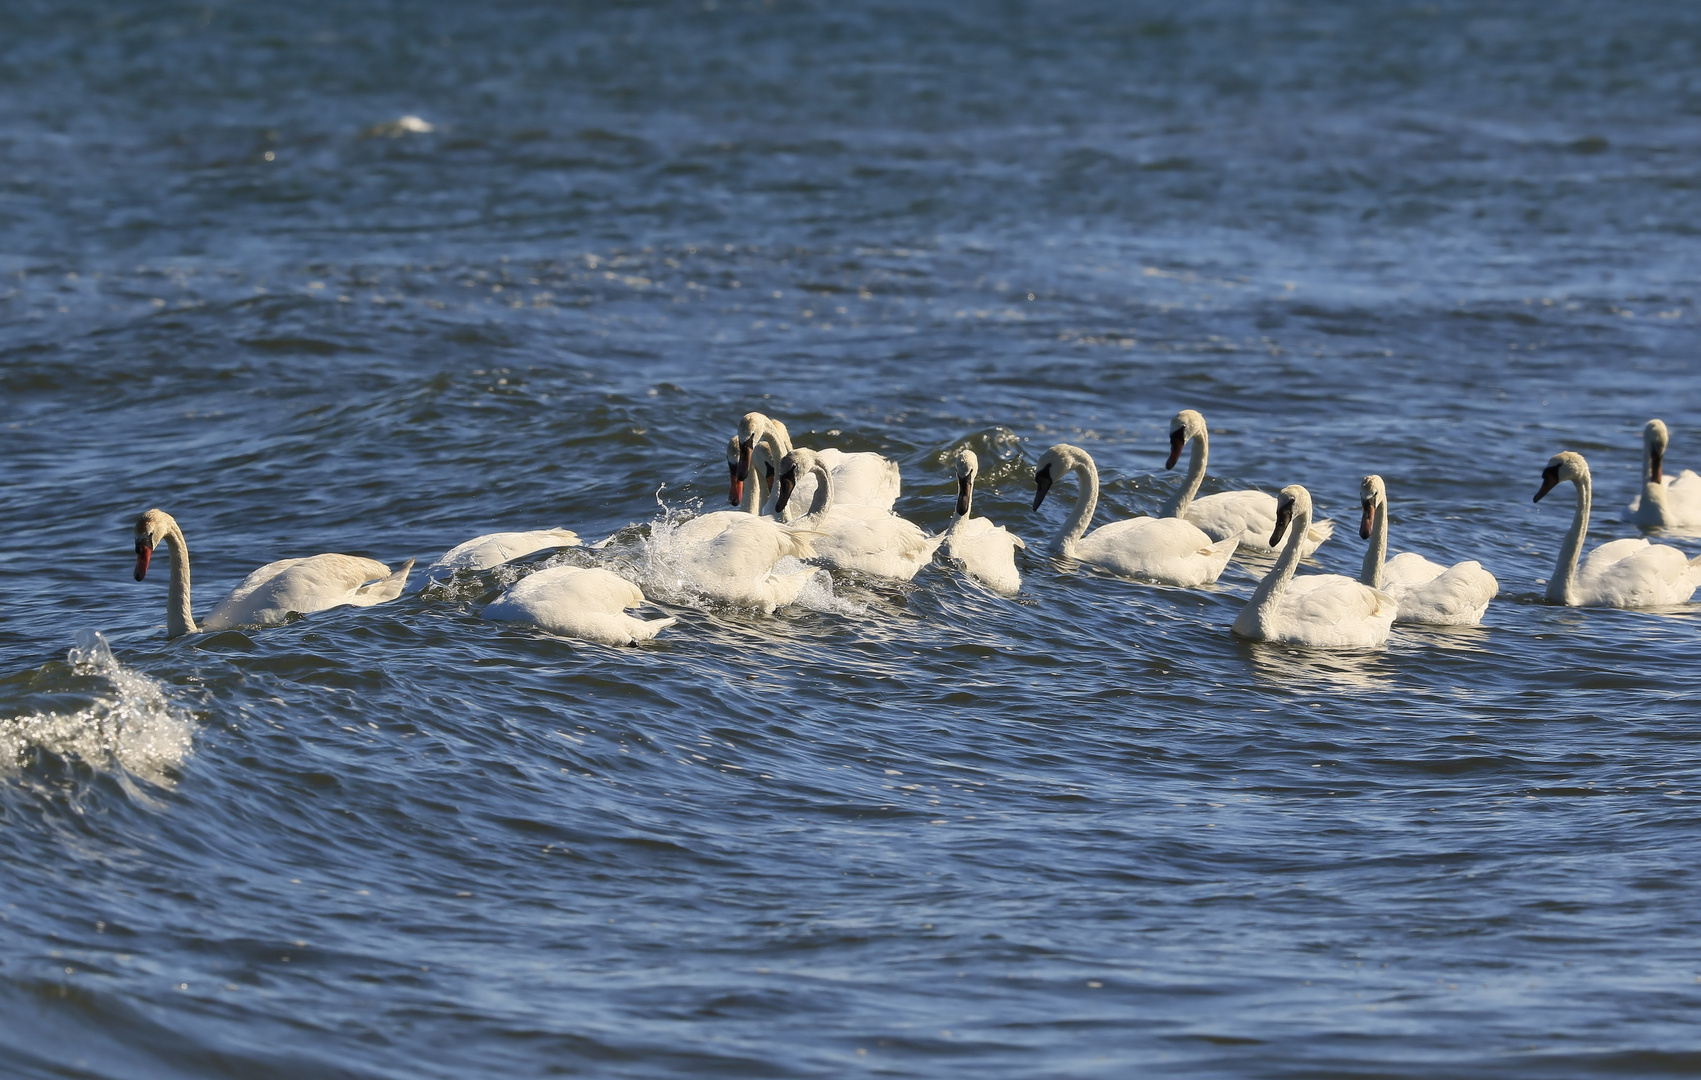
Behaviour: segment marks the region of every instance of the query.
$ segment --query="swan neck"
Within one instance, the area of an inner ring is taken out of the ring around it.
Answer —
[[[1590,476],[1584,475],[1574,480],[1577,492],[1576,506],[1572,523],[1564,538],[1553,577],[1548,584],[1547,598],[1550,603],[1569,604],[1574,590],[1579,558],[1590,519],[1592,496],[1592,482]]]
[[[1068,557],[1072,557],[1077,543],[1084,534],[1095,511],[1099,493],[1099,480],[1096,467],[1090,460],[1075,460],[1070,463],[1069,468],[1075,474],[1078,484],[1078,493],[1075,505],[1056,537],[1056,546],[1059,552]]]
[[[771,465],[777,469],[780,463],[792,449],[788,440],[782,440],[771,427],[765,425],[757,442],[757,449],[766,456],[765,465]],[[755,514],[773,513],[773,504],[776,500],[778,484],[774,483],[764,495],[758,494],[750,512]],[[758,474],[753,460],[751,475],[752,481],[757,481]],[[759,474],[765,477],[766,468]]]
[[[833,501],[832,473],[818,460],[812,465],[811,472],[817,477],[817,484],[808,513],[810,515],[824,514],[831,508]]]
[[[754,515],[761,515],[762,493],[761,480],[764,473],[762,455],[766,453],[764,448],[759,446],[752,456],[748,477],[743,486],[743,491],[738,508],[741,512],[747,512]]]
[[[197,627],[192,617],[189,554],[186,541],[179,527],[173,522],[165,537],[170,561],[170,579],[167,616],[167,638],[173,638],[197,632]]]
[[[1248,604],[1253,611],[1256,624],[1262,628],[1268,628],[1270,618],[1278,607],[1287,586],[1294,576],[1301,558],[1301,549],[1311,524],[1312,513],[1309,507],[1302,509],[1296,506],[1289,528],[1287,539],[1274,567],[1257,586]]]
[[[1361,583],[1373,589],[1381,589],[1387,550],[1388,512],[1386,501],[1382,501],[1375,509],[1371,537],[1364,559],[1360,577]]]
[[[1163,513],[1167,517],[1182,517],[1196,496],[1205,475],[1208,453],[1208,434],[1201,430],[1191,441],[1190,459],[1184,483],[1171,498]]]

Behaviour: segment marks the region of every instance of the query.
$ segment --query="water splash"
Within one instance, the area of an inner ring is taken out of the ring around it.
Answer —
[[[0,771],[13,771],[23,766],[34,749],[80,759],[94,769],[120,769],[164,787],[173,783],[172,770],[180,766],[192,748],[193,726],[186,712],[172,706],[159,683],[118,663],[102,633],[92,630],[79,631],[66,661],[75,677],[100,679],[116,692],[113,696],[99,696],[82,709],[67,713],[48,712],[0,718]]]

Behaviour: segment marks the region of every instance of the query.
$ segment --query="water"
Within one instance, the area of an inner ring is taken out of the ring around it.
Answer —
[[[1700,1050],[1695,612],[1564,611],[1538,603],[1570,504],[1529,502],[1549,454],[1578,449],[1595,469],[1594,541],[1625,535],[1646,418],[1673,425],[1668,469],[1701,463],[1697,342],[1701,12],[1658,4],[818,4],[7,5],[0,49],[0,444],[10,541],[0,560],[0,1073],[22,1076],[1128,1076],[1567,1076],[1693,1072]],[[157,504],[184,524],[201,614],[258,564],[326,550],[422,563],[476,533],[564,525],[611,546],[556,557],[639,570],[647,531],[725,498],[725,441],[748,408],[781,417],[801,442],[883,451],[904,467],[903,513],[933,530],[950,520],[949,453],[970,444],[984,466],[975,509],[1037,542],[1061,522],[1070,492],[1031,513],[1031,463],[1056,440],[1085,445],[1107,478],[1100,522],[1161,505],[1168,417],[1198,407],[1214,425],[1209,489],[1303,483],[1342,526],[1317,562],[1355,573],[1358,477],[1388,478],[1394,549],[1484,562],[1504,587],[1481,630],[1398,630],[1384,653],[1332,655],[1238,643],[1226,631],[1261,567],[1237,561],[1214,589],[1145,588],[1025,554],[1023,594],[1003,601],[938,565],[902,587],[839,578],[773,618],[696,605],[686,590],[653,606],[682,620],[646,648],[602,649],[476,618],[511,572],[455,580],[380,607],[165,642],[163,580],[131,581],[131,522]]]

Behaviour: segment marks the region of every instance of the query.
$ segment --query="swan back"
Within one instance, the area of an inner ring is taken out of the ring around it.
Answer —
[[[482,612],[482,619],[530,623],[552,633],[610,645],[622,645],[653,639],[661,630],[676,623],[675,617],[647,621],[626,614],[626,609],[638,607],[647,599],[638,586],[606,569],[562,566],[543,569],[518,582]]]

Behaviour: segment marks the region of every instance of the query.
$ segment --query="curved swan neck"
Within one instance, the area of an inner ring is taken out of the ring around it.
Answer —
[[[743,485],[743,492],[738,507],[739,511],[757,515],[762,513],[762,503],[763,499],[761,482],[763,471],[765,449],[759,445],[753,453],[748,478]]]
[[[1171,498],[1165,508],[1162,517],[1182,517],[1194,499],[1205,475],[1208,453],[1208,433],[1202,429],[1191,439],[1190,460],[1184,483]]]
[[[170,580],[167,615],[167,638],[173,638],[197,632],[197,627],[192,617],[189,554],[185,538],[174,520],[164,538],[168,548],[170,563]]]
[[[757,441],[757,448],[766,458],[763,469],[758,473],[753,459],[751,478],[754,483],[759,476],[766,480],[768,467],[778,468],[779,464],[792,449],[788,439],[783,440],[771,425],[764,425]],[[778,487],[776,482],[771,483],[766,494],[766,512],[772,514]],[[758,494],[750,512],[757,514],[764,514],[764,496]]]
[[[1360,578],[1361,583],[1373,589],[1381,589],[1387,548],[1388,520],[1388,506],[1384,499],[1378,503],[1375,509],[1371,536],[1362,567]]]
[[[1064,556],[1073,557],[1075,545],[1085,533],[1095,511],[1099,493],[1099,480],[1096,467],[1089,457],[1072,457],[1065,462],[1067,467],[1077,478],[1079,489],[1075,506],[1057,534],[1055,545]]]
[[[1295,506],[1286,541],[1274,567],[1257,586],[1248,605],[1254,612],[1257,625],[1267,627],[1269,618],[1279,605],[1285,589],[1294,576],[1301,558],[1301,548],[1311,523],[1312,511],[1309,505]]]
[[[1554,574],[1548,585],[1546,596],[1550,603],[1568,604],[1574,586],[1580,554],[1587,531],[1590,516],[1592,497],[1592,479],[1586,473],[1573,479],[1578,494],[1572,523],[1564,538]]]
[[[831,473],[824,464],[817,459],[812,464],[809,471],[817,477],[817,485],[807,515],[823,514],[832,507],[833,491]]]

